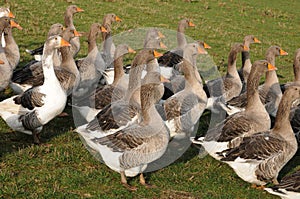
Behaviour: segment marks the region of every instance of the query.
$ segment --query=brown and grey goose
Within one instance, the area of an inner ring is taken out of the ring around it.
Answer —
[[[20,60],[20,55],[19,48],[13,36],[12,31],[13,28],[17,28],[22,31],[22,27],[18,24],[16,24],[13,20],[10,22],[14,24],[4,29],[4,37],[5,45],[4,49],[6,56],[7,59],[13,71],[15,69],[18,64]]]
[[[76,27],[75,29],[73,18],[76,13],[83,12],[84,10],[75,5],[71,5],[67,7],[65,12],[64,14],[64,18],[65,26],[66,28],[70,28],[74,30],[76,30]],[[80,41],[79,37],[73,37],[70,42],[72,47],[70,48],[74,58],[76,56],[80,49]]]
[[[250,74],[252,64],[250,58],[250,44],[255,43],[262,43],[253,35],[246,35],[244,39],[245,50],[242,51],[242,66],[240,70],[238,70],[241,80],[243,84],[242,94],[244,91],[245,93],[246,87],[246,86],[249,74]]]
[[[204,54],[206,51],[196,43],[187,44],[184,48],[183,57],[183,63],[179,66],[184,75],[185,81],[185,86],[183,90],[179,92],[167,99],[164,103],[164,108],[166,116],[166,124],[170,131],[171,137],[175,136],[178,134],[188,134],[193,132],[194,126],[198,121],[204,110],[206,106],[207,100],[206,94],[203,89],[202,81],[201,81],[196,77],[201,75],[199,75],[197,70],[195,70],[196,66],[191,60],[196,59],[196,56],[200,54]]]
[[[120,17],[113,13],[108,13],[110,14],[106,14],[103,19],[102,26],[108,31],[106,32],[102,32],[103,50],[102,55],[107,67],[109,68],[112,67],[113,62],[113,58],[115,51],[116,48],[113,42],[112,35],[112,24],[115,22],[120,22],[122,21]]]
[[[217,107],[216,103],[221,102],[226,102],[237,96],[241,93],[242,87],[242,83],[240,78],[236,67],[237,57],[238,53],[239,53],[246,49],[247,48],[243,45],[245,44],[238,43],[236,43],[232,45],[230,52],[228,56],[228,62],[227,71],[226,75],[221,78],[216,79],[208,81],[207,81],[205,85],[204,85],[209,92],[209,97],[207,105],[207,109],[213,110]]]
[[[8,86],[11,79],[13,70],[6,56],[5,49],[4,49],[1,44],[0,49],[0,60],[1,60],[5,63],[0,65],[0,91],[2,91]],[[13,27],[15,23],[11,18],[7,17],[1,17],[0,20],[0,34],[4,33],[5,29],[11,27],[9,26]]]
[[[128,46],[129,45],[121,44],[116,47],[114,62],[114,80],[112,84],[105,85],[104,87],[98,87],[84,98],[82,98],[79,100],[72,101],[72,106],[76,108],[85,119],[89,122],[94,118],[96,114],[100,111],[106,106],[114,101],[119,100],[124,97],[128,84],[128,78],[125,74],[123,67],[123,57],[128,53],[135,53],[135,51]]]
[[[266,79],[263,85],[259,86],[259,90],[260,98],[262,102],[265,106],[268,112],[271,116],[275,117],[280,100],[281,100],[282,94],[279,83],[278,78],[276,74],[276,71],[269,71],[267,72],[266,73]],[[242,94],[238,96],[227,102],[227,106],[226,110],[229,115],[242,110],[246,107],[247,101],[247,95],[246,93],[242,93]],[[271,64],[275,66],[275,57],[283,55],[287,55],[288,53],[283,50],[278,46],[271,46],[267,51],[266,56],[266,60],[268,60]]]
[[[90,30],[88,34],[88,53],[86,57],[76,61],[77,66],[80,74],[80,83],[76,90],[74,90],[73,95],[73,97],[78,98],[85,97],[85,95],[94,90],[96,87],[106,67],[106,65],[101,54],[98,49],[97,43],[97,39],[101,32],[106,32],[106,30],[103,26],[98,23],[94,23],[90,26]]]
[[[105,134],[109,132],[115,132],[129,125],[137,120],[137,114],[140,109],[139,89],[138,89],[141,84],[141,78],[144,67],[147,63],[158,57],[162,55],[155,50],[149,49],[143,49],[136,55],[132,63],[131,68],[129,74],[129,81],[127,90],[125,96],[120,100],[115,101],[104,107],[96,116],[92,121],[87,124],[86,129],[90,131],[94,131],[101,132]]]
[[[93,151],[92,154],[97,153],[101,158],[101,162],[103,162],[111,169],[121,174],[121,183],[130,190],[136,190],[136,187],[128,185],[126,177],[133,177],[140,174],[140,183],[148,188],[152,185],[147,184],[144,178],[143,173],[146,171],[147,165],[161,157],[166,150],[169,140],[169,132],[155,108],[155,104],[161,97],[163,93],[163,87],[160,83],[159,79],[160,75],[157,71],[155,78],[143,85],[139,88],[141,96],[141,120],[137,123],[131,125],[110,135],[104,135],[100,132],[96,132],[92,133],[83,127],[78,127],[76,130],[84,140],[84,144],[88,145],[88,149]],[[149,79],[147,76],[152,75],[152,72],[146,74],[145,79]]]
[[[239,146],[219,152],[222,161],[228,163],[234,170],[239,177],[250,183],[258,185],[264,185],[270,182],[278,184],[277,178],[280,171],[284,166],[295,154],[298,148],[296,139],[289,121],[290,110],[293,102],[300,98],[300,86],[291,86],[286,91],[283,96],[278,108],[278,113],[275,120],[275,126],[270,130],[260,131],[252,135],[243,137]]]
[[[221,158],[216,153],[232,147],[238,145],[241,137],[248,136],[255,133],[259,131],[265,131],[270,129],[271,125],[270,117],[260,99],[258,89],[260,79],[263,74],[267,71],[271,70],[275,70],[276,68],[265,60],[255,61],[252,67],[248,80],[247,89],[247,97],[249,102],[245,110],[232,115],[228,117],[223,121],[218,124],[214,127],[209,129],[204,137],[194,138],[192,140],[193,143],[202,145],[209,154],[213,157],[218,160]]]

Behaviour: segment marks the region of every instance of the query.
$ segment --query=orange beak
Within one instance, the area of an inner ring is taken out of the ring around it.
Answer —
[[[11,11],[10,10],[8,17],[12,18],[16,18],[15,17]]]
[[[101,32],[103,32],[107,33],[108,32],[106,28],[103,26],[100,27]]]
[[[287,55],[289,54],[285,51],[281,49],[280,50],[280,55]]]
[[[158,30],[158,35],[160,39],[161,39],[166,37],[159,31]]]
[[[269,62],[268,64],[268,71],[277,70],[277,68],[271,64]]]
[[[160,77],[160,81],[163,83],[166,82],[170,82],[170,80],[161,75]]]
[[[195,24],[190,21],[189,20],[188,26],[191,27],[195,27]]]
[[[77,37],[81,37],[83,35],[78,32],[79,31],[74,30],[74,36]]]
[[[128,53],[136,53],[136,51],[129,47],[128,48]]]
[[[1,60],[0,59],[0,64],[4,64],[5,62]]]
[[[167,49],[167,46],[162,42],[160,42],[160,47],[163,49]]]
[[[62,38],[61,39],[60,45],[61,47],[66,46],[71,46],[71,44]]]
[[[197,49],[198,49],[198,53],[201,54],[207,54],[207,52],[202,48],[198,46]]]
[[[160,53],[155,50],[153,52],[155,58],[161,57],[163,54]]]
[[[203,45],[205,49],[211,49],[211,45],[210,47],[207,43],[203,42]]]
[[[255,37],[254,38],[254,43],[260,43],[262,42]]]
[[[117,16],[116,15],[115,19],[117,22],[121,22],[123,20]]]
[[[84,10],[78,7],[76,9],[77,12],[83,12]]]
[[[243,48],[244,51],[249,51],[249,47],[248,47],[244,45]]]
[[[12,20],[10,20],[10,24],[12,28],[16,28],[20,30],[24,29],[19,25],[19,24]]]

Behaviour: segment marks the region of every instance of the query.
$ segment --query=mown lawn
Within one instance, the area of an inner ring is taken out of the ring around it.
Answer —
[[[44,127],[42,138],[44,143],[40,146],[33,145],[31,137],[11,131],[4,121],[0,119],[0,198],[7,198],[277,198],[262,191],[251,188],[249,184],[239,179],[228,166],[216,161],[208,156],[198,157],[198,149],[192,147],[179,159],[169,166],[146,175],[148,181],[158,188],[147,189],[139,185],[138,178],[131,179],[129,183],[138,186],[138,191],[130,192],[120,184],[120,176],[93,158],[83,145],[79,137],[73,130],[75,128],[71,109],[67,106],[66,111],[71,116],[62,118],[56,118]],[[113,26],[113,33],[118,34],[130,29],[152,27],[176,30],[179,19],[190,18],[196,24],[195,28],[186,29],[186,35],[196,40],[204,40],[213,48],[209,50],[210,57],[219,68],[222,74],[226,69],[228,53],[231,45],[235,42],[242,42],[245,35],[253,34],[263,42],[251,46],[251,61],[264,58],[266,49],[272,45],[279,45],[290,55],[277,58],[276,63],[280,81],[285,82],[293,80],[292,64],[295,50],[300,47],[300,39],[299,35],[300,25],[299,0],[283,1],[275,0],[253,1],[212,0],[187,2],[182,0],[122,1],[115,0],[109,1],[86,1],[64,0],[47,1],[39,0],[16,0],[7,2],[24,31],[14,30],[15,39],[19,45],[21,54],[21,62],[19,68],[33,58],[25,53],[25,49],[37,47],[44,42],[49,26],[54,23],[63,23],[63,13],[68,5],[75,4],[86,11],[75,15],[74,20],[78,31],[87,32],[91,23],[100,22],[106,13],[116,13],[123,21]],[[288,165],[280,172],[280,177],[295,169],[300,162],[299,152]],[[198,133],[204,134],[210,121],[210,115],[207,111],[201,118]],[[78,57],[84,57],[87,52],[87,45],[86,38],[81,38],[82,47]],[[238,56],[238,67],[242,64]]]

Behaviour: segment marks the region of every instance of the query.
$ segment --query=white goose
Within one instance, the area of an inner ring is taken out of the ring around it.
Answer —
[[[53,56],[56,48],[59,48],[63,46],[70,46],[70,44],[64,40],[59,36],[54,36],[49,38],[46,42],[44,46],[44,50],[42,62],[43,64],[44,77],[45,79],[43,85],[30,89],[21,95],[12,97],[0,102],[0,115],[13,130],[19,131],[28,134],[32,134],[34,139],[34,143],[40,143],[39,135],[41,131],[43,126],[56,116],[62,112],[64,108],[66,103],[67,95],[57,78],[54,72],[53,63]],[[33,109],[29,110],[26,105],[34,107]],[[24,106],[15,103],[15,101],[21,102]]]

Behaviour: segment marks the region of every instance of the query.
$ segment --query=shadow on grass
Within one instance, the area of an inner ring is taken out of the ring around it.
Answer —
[[[7,153],[12,153],[17,151],[28,147],[34,145],[32,136],[23,133],[11,131],[8,126],[7,128],[3,128],[2,132],[0,134],[0,158],[4,156]],[[55,137],[59,136],[69,131],[69,130],[74,128],[74,124],[72,116],[71,108],[67,106],[64,111],[69,115],[65,117],[57,117],[55,118],[43,127],[43,129],[41,133],[41,140],[42,144],[45,144]],[[3,120],[3,124],[5,123]]]

